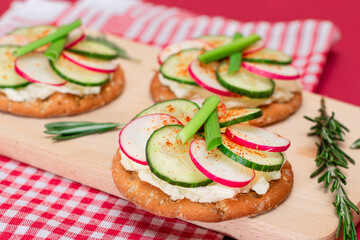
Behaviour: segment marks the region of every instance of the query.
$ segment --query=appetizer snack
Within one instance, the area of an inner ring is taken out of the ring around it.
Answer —
[[[210,96],[204,102],[200,100],[192,101],[181,99],[170,100],[157,103],[141,112],[121,130],[119,137],[119,148],[113,160],[112,171],[115,185],[125,198],[144,209],[158,215],[196,221],[213,222],[223,221],[246,216],[254,216],[270,210],[276,207],[285,200],[291,191],[293,183],[293,174],[291,166],[283,152],[290,146],[289,140],[259,127],[249,125],[246,121],[261,117],[261,109],[255,108],[244,109],[235,116],[233,110],[224,110],[224,105],[220,103],[218,97]],[[203,102],[202,107],[197,104]]]
[[[290,65],[292,61],[291,57],[279,51],[266,48],[264,44],[256,34],[243,38],[241,34],[235,34],[234,38],[223,36],[204,36],[197,39],[189,40],[171,45],[163,49],[158,58],[160,68],[153,78],[150,87],[151,95],[156,102],[178,98],[192,99],[204,98],[216,93],[227,107],[234,109],[248,107],[260,107],[263,111],[263,116],[251,122],[252,125],[265,126],[283,120],[296,111],[300,106],[302,101],[300,76],[295,68]]]
[[[24,116],[41,118],[65,115],[72,115],[90,111],[108,103],[120,95],[124,87],[125,81],[123,71],[116,61],[119,56],[117,47],[105,39],[86,36],[80,28],[69,31],[67,35],[61,33],[62,27],[48,26],[43,25],[17,29],[0,39],[0,110],[14,114]],[[48,37],[59,31],[63,36],[45,44]],[[40,45],[34,46],[38,41]]]

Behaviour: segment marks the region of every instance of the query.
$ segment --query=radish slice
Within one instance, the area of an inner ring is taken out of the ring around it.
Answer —
[[[189,68],[189,72],[191,76],[197,84],[207,90],[219,95],[225,96],[236,97],[240,97],[240,95],[235,94],[229,91],[219,84],[215,73],[217,68],[219,64],[218,62],[211,62],[213,63],[205,64],[201,63],[198,59],[196,59],[190,64]]]
[[[212,149],[211,151],[207,151],[206,145],[206,141],[201,139],[193,141],[190,146],[190,150],[189,151],[190,157],[197,169],[201,172],[207,177],[215,182],[229,187],[233,187],[237,188],[246,186],[248,184],[254,179],[255,175],[255,171],[249,168],[245,167],[238,163],[232,160],[226,156],[217,149]]]
[[[75,30],[70,32],[67,38],[67,40],[66,44],[65,49],[71,48],[72,47],[84,39],[85,39],[85,35],[82,29],[77,29]]]
[[[276,134],[262,128],[249,125],[239,124],[228,127],[225,132],[225,135],[229,138],[234,142],[245,147],[253,149],[262,151],[275,152],[282,152],[287,150],[290,145],[290,141]]]
[[[116,71],[117,65],[117,63],[113,61],[102,60],[100,59],[91,58],[73,53],[72,52],[64,51],[62,54],[64,57],[73,63],[79,66],[92,71],[104,73],[110,73]]]
[[[290,65],[282,65],[268,64],[254,63],[246,62],[242,62],[242,66],[248,70],[249,71],[264,77],[273,78],[284,80],[294,80],[300,77],[299,73],[298,72],[295,68]]]
[[[176,118],[166,114],[153,114],[137,118],[128,123],[121,131],[119,137],[119,145],[121,150],[127,157],[135,162],[143,165],[147,165],[146,158],[146,144],[149,138],[154,131],[166,125],[177,124],[182,124]]]
[[[224,103],[222,102],[220,102],[217,107],[218,116],[219,118],[225,116],[227,113],[227,109]],[[205,99],[206,98],[198,98],[200,99],[196,99],[190,100],[193,102],[194,102],[201,108]]]
[[[159,55],[158,58],[158,62],[161,64],[171,55],[181,51],[181,50],[195,48],[202,49],[206,49],[206,50],[214,48],[207,42],[202,40],[196,39],[192,40],[188,40],[184,41],[165,47]]]
[[[15,72],[25,79],[30,82],[40,83],[55,86],[60,86],[64,85],[68,82],[57,75],[52,69],[47,58],[42,53],[38,52],[32,52],[18,58],[15,62]]]
[[[261,40],[258,41],[251,45],[247,47],[243,50],[243,56],[245,56],[249,54],[254,53],[263,49],[264,47],[265,49],[265,45],[263,41]]]
[[[24,36],[18,35],[8,35],[1,38],[0,39],[0,45],[9,45],[22,46],[27,44],[31,42],[30,39]]]

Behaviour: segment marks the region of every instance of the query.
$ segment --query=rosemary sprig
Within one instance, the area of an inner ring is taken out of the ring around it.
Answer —
[[[360,147],[360,138],[356,140],[350,147],[352,149],[359,149]]]
[[[116,128],[125,126],[125,124],[117,123],[104,123],[84,122],[57,122],[51,123],[45,125],[46,130],[43,132],[47,134],[57,135],[51,139],[55,140],[66,140],[80,137],[92,134],[99,133],[103,133]]]
[[[333,192],[336,190],[336,195],[335,200],[333,203],[337,210],[337,214],[339,218],[338,228],[336,234],[336,239],[338,237],[342,226],[343,232],[343,239],[357,240],[356,232],[351,211],[352,208],[359,215],[359,210],[353,202],[348,197],[343,187],[347,184],[345,175],[341,172],[341,168],[348,168],[348,162],[355,163],[353,159],[340,149],[338,145],[338,141],[344,141],[343,135],[349,131],[345,126],[335,119],[334,112],[329,116],[326,111],[325,101],[323,97],[321,100],[321,106],[319,110],[320,116],[313,119],[304,115],[304,118],[315,123],[315,125],[311,127],[311,132],[307,134],[310,136],[318,136],[320,139],[320,143],[315,143],[318,147],[317,156],[315,160],[317,168],[310,176],[312,178],[319,175],[318,179],[318,183],[324,182],[325,190],[331,185],[330,191]]]

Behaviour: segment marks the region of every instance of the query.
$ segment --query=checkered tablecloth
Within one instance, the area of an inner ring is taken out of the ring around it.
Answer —
[[[270,48],[279,49],[294,57],[293,65],[299,69],[302,76],[301,80],[305,90],[314,91],[319,81],[331,45],[339,39],[340,35],[336,27],[329,21],[305,20],[272,23],[266,22],[241,22],[219,17],[200,16],[182,9],[167,7],[139,1],[119,0],[81,0],[75,3],[63,1],[38,0],[14,1],[10,8],[0,19],[0,36],[15,28],[38,24],[66,24],[80,17],[86,27],[118,35],[133,40],[153,45],[159,46],[206,34],[225,34],[231,36],[238,31],[247,35],[256,31]],[[138,208],[126,201],[43,171],[4,157],[0,157],[0,239],[90,239],[111,239],[115,238],[134,239],[222,239],[222,235],[200,228],[180,220],[158,217]]]

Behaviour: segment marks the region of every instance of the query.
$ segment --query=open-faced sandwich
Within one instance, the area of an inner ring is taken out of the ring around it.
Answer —
[[[201,100],[192,101],[183,99],[170,100],[158,103],[142,111],[121,130],[119,137],[119,148],[113,160],[112,171],[115,184],[125,198],[142,208],[157,215],[197,221],[216,222],[247,216],[254,216],[270,210],[276,207],[287,198],[292,188],[293,182],[293,174],[291,166],[283,152],[290,146],[289,140],[259,127],[250,125],[246,121],[261,117],[261,108],[246,108],[238,111],[235,117],[232,111],[226,109],[217,96],[210,96],[205,101]]]
[[[267,48],[259,36],[255,34],[245,37],[240,34],[235,34],[233,38],[225,36],[204,36],[196,39],[188,40],[165,47],[161,52],[158,58],[160,69],[152,79],[150,90],[153,98],[156,102],[178,98],[192,99],[203,98],[216,94],[228,108],[260,107],[263,111],[263,116],[249,123],[253,125],[264,126],[283,120],[296,111],[302,103],[300,76],[296,69],[290,65],[292,61],[291,57],[279,51]]]
[[[104,38],[87,36],[82,30],[76,27],[80,26],[80,21],[75,21],[74,23],[60,27],[48,25],[35,26],[17,29],[0,39],[0,110],[18,115],[41,118],[65,115],[73,115],[92,110],[108,103],[117,97],[122,92],[125,82],[124,75],[116,60],[119,56],[120,49],[114,44]]]

